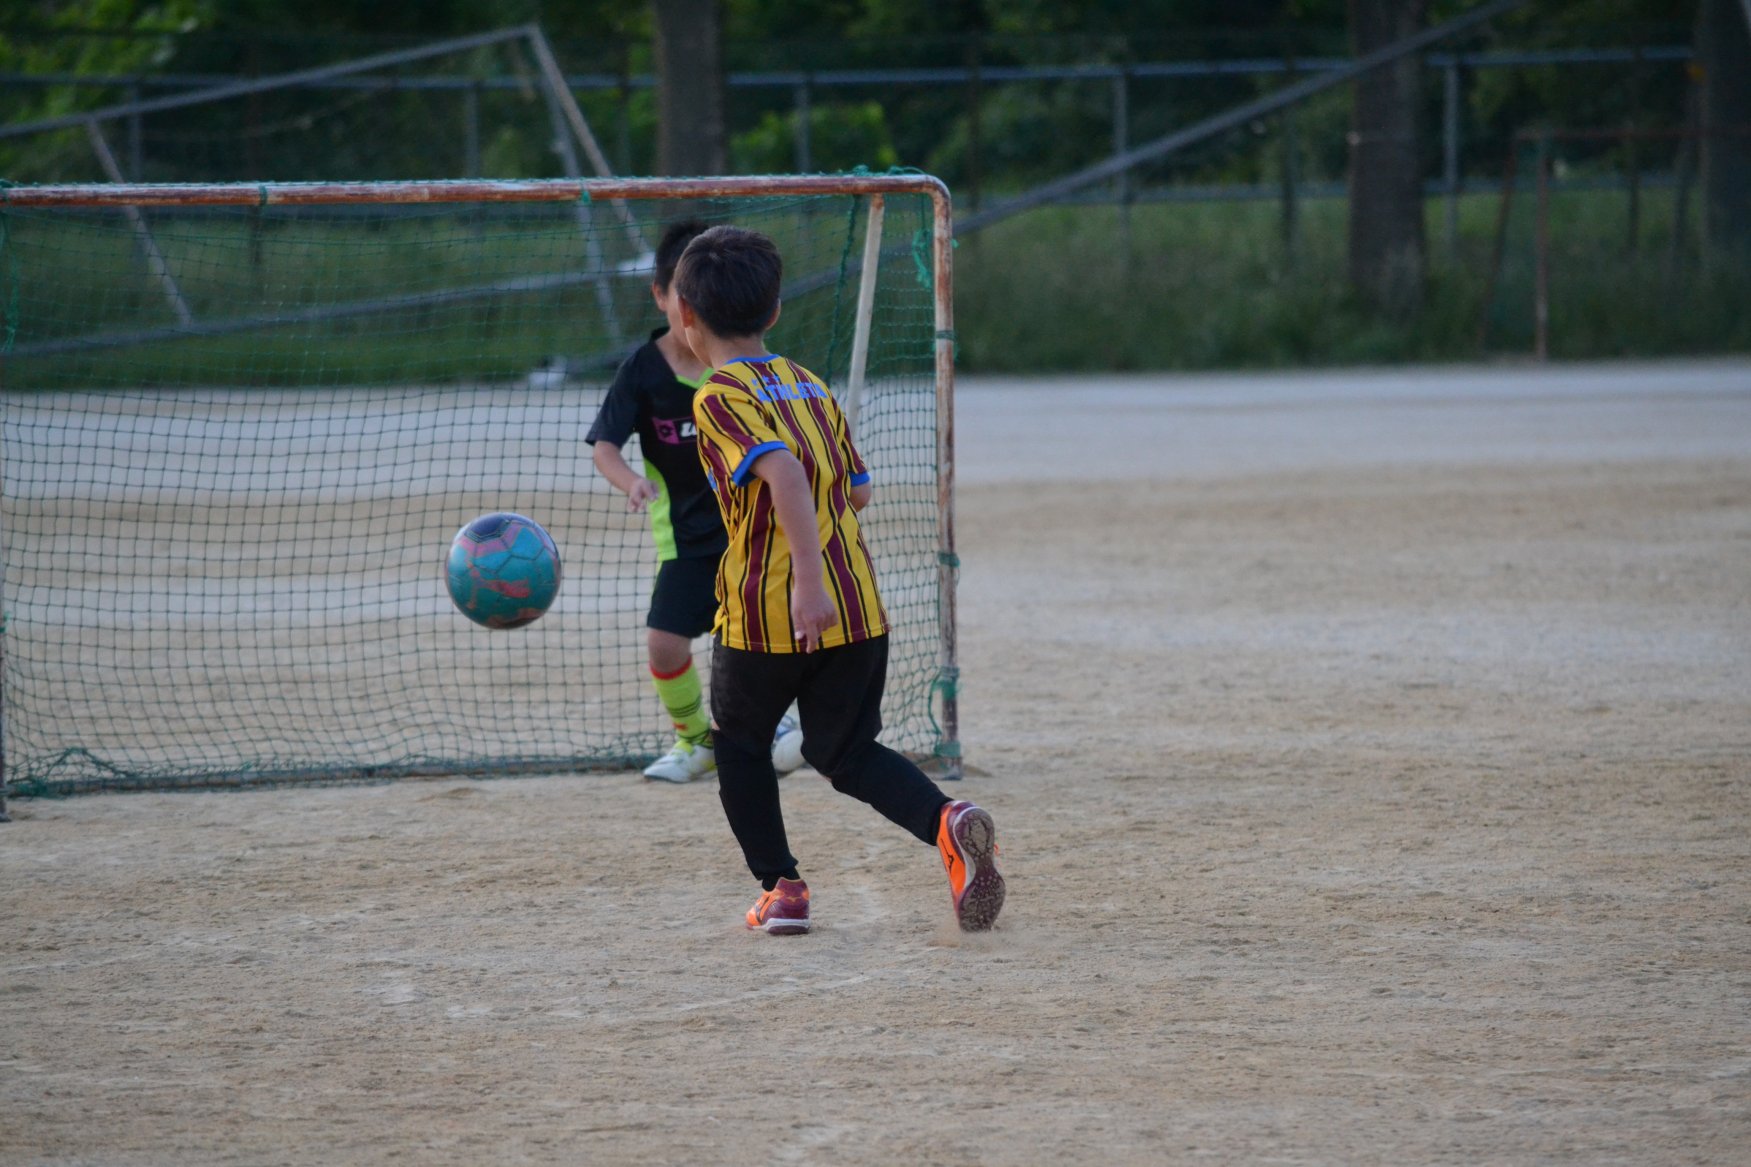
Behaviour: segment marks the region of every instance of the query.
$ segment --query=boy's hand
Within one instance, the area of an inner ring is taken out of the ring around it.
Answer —
[[[648,478],[639,477],[627,492],[627,507],[630,512],[642,512],[648,504],[659,496],[659,487]]]
[[[839,620],[838,608],[823,584],[818,583],[811,587],[799,583],[792,589],[791,614],[796,637],[805,652],[811,652],[820,647],[821,638],[825,631],[835,626]]]

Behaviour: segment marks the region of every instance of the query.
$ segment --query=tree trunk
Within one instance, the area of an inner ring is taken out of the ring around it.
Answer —
[[[655,20],[654,53],[658,86],[658,171],[667,176],[721,175],[727,168],[725,98],[721,45],[721,13],[719,0],[652,0]]]
[[[1714,261],[1737,261],[1751,245],[1751,24],[1742,0],[1703,0],[1698,16],[1697,61],[1701,68],[1702,176],[1706,252]]]
[[[1397,315],[1413,314],[1422,304],[1426,257],[1420,135],[1421,57],[1411,54],[1360,76],[1354,86],[1349,184],[1349,275],[1353,287],[1370,302]],[[1420,32],[1425,23],[1427,0],[1348,0],[1353,51],[1359,57]]]

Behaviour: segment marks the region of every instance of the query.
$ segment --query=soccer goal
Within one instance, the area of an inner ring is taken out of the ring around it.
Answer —
[[[928,175],[325,184],[75,185],[0,188],[0,572],[4,786],[14,796],[106,789],[631,768],[663,750],[670,732],[647,680],[643,621],[657,560],[646,520],[593,471],[584,437],[618,362],[662,322],[649,297],[652,246],[666,223],[685,216],[758,228],[777,240],[786,262],[784,311],[771,346],[828,377],[845,404],[879,489],[864,521],[893,626],[883,741],[958,775],[952,450],[951,222],[946,188]],[[513,632],[480,629],[452,608],[443,578],[449,540],[469,518],[498,509],[529,514],[553,533],[565,566],[560,598],[541,621]]]

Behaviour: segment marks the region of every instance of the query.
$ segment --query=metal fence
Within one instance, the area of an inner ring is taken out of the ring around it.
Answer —
[[[1336,55],[1250,55],[1192,60],[993,64],[968,51],[961,63],[730,72],[728,134],[767,152],[732,154],[732,172],[805,172],[897,163],[924,167],[948,181],[957,203],[957,232],[970,233],[1031,207],[1054,203],[1278,202],[1285,257],[1302,254],[1303,203],[1342,198],[1352,145],[1347,81],[1364,62]],[[548,44],[535,25],[416,45],[272,76],[195,72],[120,74],[0,73],[0,96],[57,94],[59,108],[79,111],[0,124],[0,177],[20,181],[205,182],[547,177],[650,170],[656,130],[655,78],[629,70],[564,72],[560,61],[592,57]],[[1533,348],[1538,286],[1553,249],[1535,237],[1532,208],[1556,193],[1619,192],[1568,211],[1573,249],[1634,251],[1645,233],[1674,278],[1704,246],[1690,206],[1701,137],[1698,71],[1690,45],[1666,42],[1513,49],[1475,47],[1484,21],[1513,3],[1496,0],[1399,45],[1423,66],[1425,183],[1450,269],[1464,268],[1488,286],[1480,337]],[[1537,166],[1518,158],[1532,134],[1547,145]],[[1328,249],[1333,233],[1328,212],[1309,228]],[[1571,278],[1575,260],[1559,257],[1557,282]],[[1120,239],[1131,240],[1129,212],[1120,215]]]
[[[487,34],[371,58],[272,78],[181,72],[110,75],[0,72],[0,93],[37,94],[54,86],[73,91],[78,114],[0,124],[0,147],[97,119],[120,128],[114,150],[117,172],[128,180],[199,181],[217,178],[316,178],[539,177],[554,145],[544,117],[528,118],[535,143],[521,151],[517,174],[482,147],[507,127],[507,100],[532,93],[532,71],[521,66],[484,72],[480,58],[462,56],[498,37]],[[1348,59],[1326,56],[1050,65],[871,68],[730,73],[732,138],[782,126],[787,156],[764,155],[756,169],[810,172],[878,161],[823,142],[823,111],[877,100],[891,136],[915,143],[955,138],[960,148],[952,164],[904,155],[889,160],[945,173],[962,205],[975,210],[991,192],[1018,189],[1039,178],[1013,163],[1026,145],[1008,141],[988,111],[1016,92],[1073,94],[1080,128],[1081,163],[1126,149],[1211,104],[1185,100],[1183,90],[1229,86],[1214,103],[1234,105],[1233,95],[1343,69]],[[1494,128],[1468,125],[1467,92],[1481,77],[1557,69],[1582,80],[1585,70],[1613,69],[1629,87],[1648,72],[1683,68],[1694,55],[1689,45],[1425,53],[1421,60],[1431,79],[1429,190],[1448,199],[1451,224],[1462,192],[1491,189],[1506,168],[1507,141],[1523,127]],[[1311,126],[1293,108],[1252,129],[1242,150],[1265,159],[1239,169],[1272,172],[1271,181],[1210,180],[1191,167],[1169,174],[1124,174],[1080,200],[1304,198],[1336,193],[1344,147],[1341,126]],[[645,73],[570,72],[563,79],[595,126],[617,173],[650,170],[655,78]],[[421,134],[417,173],[305,173],[313,157],[335,166],[335,152],[286,148],[291,133],[317,131],[327,123],[358,140]],[[241,113],[192,125],[172,112],[195,95],[249,98]],[[1635,124],[1683,128],[1684,108],[1667,97],[1633,113]],[[405,128],[390,129],[364,106],[406,103]],[[1616,167],[1575,180],[1606,185],[1645,181]],[[1670,181],[1671,159],[1648,153],[1637,162],[1655,169],[1646,182]],[[65,174],[51,168],[10,176],[39,181],[91,178],[75,167]],[[408,67],[442,54],[456,67],[415,74]],[[259,168],[254,174],[217,172],[221,166],[246,163]],[[204,135],[218,144],[203,155],[191,145]],[[259,95],[271,91],[284,96],[267,109]],[[1170,100],[1164,86],[1178,86],[1182,96]],[[259,141],[277,135],[278,150]]]

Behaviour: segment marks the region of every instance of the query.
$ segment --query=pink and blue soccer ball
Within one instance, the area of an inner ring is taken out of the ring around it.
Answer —
[[[527,625],[542,616],[553,602],[561,582],[561,565],[555,542],[537,522],[520,514],[499,512],[482,515],[465,525],[452,540],[447,563],[447,587],[457,608],[472,621],[490,629],[510,629]]]

